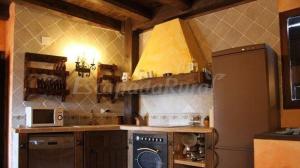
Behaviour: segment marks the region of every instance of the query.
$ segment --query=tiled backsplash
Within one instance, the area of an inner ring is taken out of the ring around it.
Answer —
[[[269,45],[278,53],[280,53],[279,26],[279,21],[277,9],[277,0],[258,0],[249,3],[228,9],[195,18],[189,20],[190,25],[207,60],[211,62],[211,56],[212,52],[234,47],[261,43],[265,43]],[[150,119],[150,123],[158,124],[165,123],[166,120],[174,118],[174,116],[179,116],[197,113],[201,115],[203,119],[209,112],[213,108],[212,89],[202,88],[199,85],[199,91],[197,94],[192,90],[187,90],[182,92],[170,93],[159,95],[142,95],[140,99],[140,111],[142,116],[149,112]],[[140,55],[147,42],[147,41],[151,35],[151,30],[140,35]],[[178,124],[187,122],[183,120],[173,119],[179,122]]]
[[[116,115],[121,115],[123,108],[123,104],[121,100],[112,105],[109,100],[104,99],[99,105],[96,100],[96,71],[88,78],[80,78],[74,70],[74,66],[75,62],[74,58],[67,55],[66,51],[70,45],[77,44],[83,44],[99,52],[100,57],[99,62],[109,64],[115,64],[119,66],[121,71],[126,71],[128,64],[124,57],[123,36],[118,32],[113,31],[97,27],[97,26],[71,20],[56,14],[49,10],[18,1],[16,4],[16,13],[15,36],[13,86],[13,127],[20,125],[24,125],[25,121],[24,114],[24,110],[25,106],[29,106],[47,108],[52,108],[60,106],[66,109],[66,124],[84,124],[88,122],[90,115],[90,111],[99,112],[101,108],[110,109]],[[23,101],[24,56],[24,52],[30,52],[54,55],[63,56],[68,56],[67,70],[71,72],[67,80],[68,86],[72,94],[67,97],[65,102],[61,102],[59,98],[51,96],[39,96],[30,98],[30,101]],[[50,45],[42,45],[42,37],[50,37]],[[110,120],[109,115],[104,117],[99,117],[99,121]]]
[[[115,104],[111,104],[110,100],[103,99],[99,105],[96,100],[96,71],[88,78],[80,78],[74,70],[74,66],[75,62],[74,58],[68,56],[67,70],[71,72],[67,80],[68,86],[72,94],[67,96],[65,102],[61,102],[60,98],[51,96],[41,96],[31,97],[29,101],[23,101],[24,62],[24,58],[25,52],[29,52],[46,54],[62,56],[66,56],[66,50],[70,44],[85,44],[100,53],[99,61],[102,63],[119,65],[120,71],[127,71],[128,63],[125,58],[124,49],[124,39],[123,35],[117,32],[101,28],[95,25],[91,25],[81,22],[71,20],[66,17],[44,8],[31,5],[21,1],[16,1],[16,17],[14,46],[13,93],[12,123],[13,127],[25,124],[25,114],[24,112],[25,106],[29,106],[47,108],[52,108],[60,106],[66,109],[66,124],[87,124],[91,119],[90,111],[93,110],[96,114],[98,123],[112,123],[116,121],[115,115],[122,115],[123,107],[123,102],[118,100]],[[18,167],[17,157],[18,149],[13,147],[12,167]],[[42,37],[50,37],[50,45],[42,45]],[[100,114],[100,108],[110,109],[113,114]],[[17,146],[18,141],[17,136],[13,136],[13,146]]]

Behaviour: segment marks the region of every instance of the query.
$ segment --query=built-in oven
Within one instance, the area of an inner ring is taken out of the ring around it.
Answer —
[[[167,168],[168,166],[168,141],[167,134],[148,134],[134,133],[133,136],[133,168]]]
[[[29,139],[29,143],[28,160],[29,161],[28,166],[30,168],[75,168],[75,150],[74,135],[71,133],[61,133],[59,134],[36,134],[30,135]]]

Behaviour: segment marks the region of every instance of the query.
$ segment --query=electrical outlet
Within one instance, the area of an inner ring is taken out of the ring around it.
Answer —
[[[43,46],[49,46],[51,43],[51,39],[52,41],[51,37],[43,36],[42,37],[41,42]]]

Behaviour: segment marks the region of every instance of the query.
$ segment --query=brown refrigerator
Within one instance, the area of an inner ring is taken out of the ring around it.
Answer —
[[[215,133],[214,137],[215,141],[214,152],[215,150],[214,161],[215,167],[220,168],[253,168],[253,141],[254,135],[265,132],[269,132],[280,127],[279,112],[277,58],[273,51],[265,45],[258,45],[248,46],[230,49],[213,53],[213,63],[212,61],[214,81],[213,79],[214,109],[214,123]]]

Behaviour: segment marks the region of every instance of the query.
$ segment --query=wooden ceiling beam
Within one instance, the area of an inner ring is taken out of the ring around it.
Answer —
[[[104,27],[115,30],[120,31],[121,31],[122,23],[121,21],[117,20],[97,12],[92,11],[88,9],[72,4],[71,3],[60,0],[24,0],[24,1],[40,6],[53,10],[69,15],[83,19],[92,22],[96,23]]]
[[[235,6],[241,4],[249,2],[255,0],[197,0],[193,3],[192,7],[184,11],[177,10],[173,8],[171,8],[165,5],[159,10],[157,12],[152,20],[148,22],[146,22],[136,25],[133,26],[133,30],[137,30],[141,31],[149,29],[160,23],[176,18],[180,18],[184,19],[191,18],[201,15],[213,12],[217,10],[219,10]]]
[[[124,9],[131,13],[133,13],[148,20],[150,19],[151,20],[153,16],[153,14],[152,10],[141,5],[137,3],[133,2],[129,0],[103,0],[103,2],[106,2],[106,4],[110,4],[113,5],[112,7]]]
[[[180,16],[182,18],[190,18],[194,17],[208,13],[214,12],[215,11],[224,9],[250,2],[256,0],[199,0],[194,3],[192,8],[185,13]]]
[[[9,6],[4,4],[0,4],[0,20],[7,20],[9,17]]]
[[[0,20],[7,20],[9,17],[9,8],[11,1],[12,0],[0,0]]]
[[[193,1],[191,0],[157,0],[157,2],[160,2],[162,4],[171,6],[182,11],[186,10],[192,7]]]

